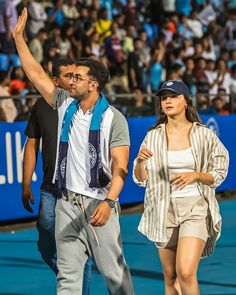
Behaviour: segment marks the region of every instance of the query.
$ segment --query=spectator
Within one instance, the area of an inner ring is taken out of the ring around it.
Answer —
[[[48,9],[47,10],[48,18],[48,22],[51,23],[55,23],[57,26],[62,27],[64,25],[65,21],[65,18],[62,9],[63,0],[53,0],[53,6]]]
[[[221,59],[225,61],[226,62],[229,60],[230,56],[229,51],[225,48],[221,48],[220,53],[219,59]]]
[[[215,50],[212,38],[211,37],[209,34],[205,34],[205,35],[202,40],[203,48],[202,57],[204,57],[206,59],[216,60]]]
[[[144,66],[143,62],[141,58],[141,50],[143,46],[143,44],[141,40],[140,39],[136,39],[134,44],[134,48],[135,48],[134,52],[129,53],[128,60],[128,72],[129,86],[132,92],[133,91],[136,89],[143,89],[143,80],[144,70]]]
[[[173,33],[170,29],[170,22],[168,18],[166,18],[163,24],[163,27],[161,31],[165,37],[165,39],[167,44],[171,42],[173,38]]]
[[[177,64],[182,66],[184,71],[185,69],[185,65],[183,59],[184,61],[184,49],[181,47],[179,47],[175,49],[173,53],[173,64]]]
[[[185,64],[185,71],[183,75],[183,80],[184,82],[188,87],[191,95],[196,95],[197,90],[196,87],[196,78],[194,76],[194,70],[195,66],[194,59],[192,57],[188,57],[184,60]]]
[[[227,108],[226,103],[223,99],[218,96],[212,100],[212,104],[213,106],[216,110],[218,114],[222,115],[226,115],[230,114],[228,109]]]
[[[230,86],[231,102],[231,110],[234,114],[236,111],[236,64],[232,66],[231,71],[231,81]]]
[[[60,55],[62,57],[73,59],[74,58],[72,48],[72,43],[70,40],[71,36],[73,36],[74,32],[74,26],[72,25],[64,25],[62,28],[61,33],[61,37],[58,44],[59,45]]]
[[[194,56],[195,60],[201,57],[202,57],[203,51],[203,46],[201,41],[200,40],[196,40],[198,41],[195,41],[194,46]]]
[[[127,54],[134,51],[134,40],[137,34],[136,32],[136,28],[133,26],[128,26],[127,29],[127,34],[124,38],[123,43],[123,48],[122,48],[124,53]]]
[[[176,9],[175,4],[175,0],[162,0],[162,4],[164,12],[169,14],[174,12]]]
[[[202,57],[198,57],[195,64],[194,75],[194,76],[196,80],[197,91],[200,93],[208,93],[209,86],[207,77],[205,72],[206,68],[206,62],[204,58]]]
[[[99,40],[101,45],[102,44],[105,38],[111,35],[111,33],[110,28],[112,23],[111,20],[108,19],[108,13],[107,9],[101,9],[99,12],[97,21],[96,22],[96,31],[97,31],[99,35]]]
[[[135,89],[134,94],[134,98],[128,108],[127,112],[127,116],[130,117],[135,117],[150,116],[154,115],[154,113],[152,107],[146,102],[144,97],[140,89]]]
[[[197,13],[196,11],[192,11],[190,17],[189,19],[188,17],[187,24],[188,28],[192,31],[193,35],[193,37],[198,38],[202,38],[203,36],[203,30],[201,22],[199,21],[197,17]]]
[[[15,105],[12,99],[10,98],[4,98],[6,99],[1,98],[3,96],[9,96],[9,83],[10,81],[8,76],[6,72],[2,71],[0,71],[0,117],[0,121],[11,122],[13,122],[17,115],[17,110]]]
[[[169,72],[167,74],[167,79],[170,80],[182,80],[184,71],[183,72],[183,68],[182,65],[178,64],[174,64],[171,68]]]
[[[232,65],[233,67],[236,63],[236,50],[232,50],[230,53],[230,57],[227,61],[227,66],[228,68],[232,68]]]
[[[27,99],[25,104],[23,105],[21,105],[21,110],[19,114],[18,115],[15,120],[16,122],[21,121],[28,121],[30,117],[32,108],[36,100],[37,99],[33,98],[31,99]]]
[[[121,40],[118,35],[118,24],[114,22],[113,22],[110,28],[111,32],[111,35],[105,38],[104,43],[105,52],[108,59],[112,67],[119,65],[123,62],[125,58],[123,53],[122,51],[122,47]]]
[[[150,80],[152,91],[153,93],[157,92],[160,86],[162,81],[163,69],[162,65],[161,63],[165,54],[165,48],[163,43],[161,41],[158,45],[158,48],[154,50],[154,52],[152,56],[152,58],[150,70]]]
[[[126,17],[122,14],[120,14],[115,17],[114,17],[113,21],[117,23],[118,25],[117,34],[120,40],[123,42],[123,41],[127,34],[124,24],[125,18]]]
[[[88,0],[84,1],[68,0],[31,0],[29,7],[37,15],[36,20],[33,13],[30,22],[43,25],[43,29],[38,32],[36,39],[32,39],[32,33],[28,33],[29,45],[32,52],[45,69],[49,73],[53,57],[59,56],[68,56],[72,58],[87,56],[100,60],[109,66],[111,74],[111,79],[107,87],[113,98],[114,103],[127,103],[123,99],[115,99],[116,93],[127,92],[127,83],[129,79],[130,91],[134,90],[127,64],[133,64],[134,54],[134,43],[138,37],[143,43],[139,52],[140,56],[135,58],[140,62],[135,71],[140,73],[141,77],[137,79],[142,92],[157,88],[161,80],[167,76],[183,79],[188,84],[191,94],[195,95],[197,91],[202,91],[213,98],[217,95],[219,87],[224,87],[228,93],[234,81],[229,71],[236,62],[236,50],[231,50],[234,39],[234,26],[235,18],[232,8],[227,8],[229,13],[222,10],[222,0],[196,1],[191,1],[192,7],[189,15],[190,0],[174,1],[153,0],[149,1],[133,0]],[[14,53],[16,49],[5,42],[9,54],[3,52],[0,47],[0,70],[8,70],[11,64],[15,68],[21,66],[18,56]],[[219,70],[214,68],[216,59],[224,60],[226,69]],[[165,47],[165,53],[160,61],[158,54],[160,41]],[[5,0],[0,0],[0,3],[9,3],[9,9],[15,9],[14,5],[15,1]],[[48,40],[42,41],[47,37],[40,34],[45,29],[48,33]],[[0,9],[0,30],[1,28],[1,15],[4,15],[6,9]],[[69,11],[66,18],[61,5]],[[0,44],[2,44],[3,37],[0,31]],[[182,70],[175,66],[176,63],[182,66]],[[22,2],[17,7],[21,12]],[[200,69],[198,65],[206,65]],[[200,81],[196,78],[200,76]],[[42,59],[42,50],[44,55]]]
[[[192,39],[193,35],[193,33],[191,29],[188,24],[188,18],[184,15],[182,15],[181,14],[179,23],[177,27],[178,32],[182,38],[191,39]]]
[[[74,27],[75,25],[75,32],[77,36],[75,37],[82,39],[84,34],[89,31],[90,33],[88,34],[91,34],[95,29],[95,23],[97,20],[97,11],[91,10],[90,12],[86,6],[81,6],[80,12],[80,15],[75,22]]]
[[[236,20],[235,11],[233,10],[229,12],[229,18],[227,22],[226,23],[225,28],[226,34],[225,32],[226,44],[228,50],[232,50],[236,49],[236,33],[235,35],[236,29]]]
[[[16,53],[14,41],[12,37],[12,32],[17,20],[17,12],[12,0],[0,0],[0,70],[4,71],[8,71],[10,66],[10,65],[19,66],[20,66],[20,62],[17,54]]]
[[[225,61],[221,59],[220,58],[217,62],[217,69],[218,75],[217,82],[218,88],[222,88],[225,89],[226,93],[226,94],[230,94],[230,86],[231,80],[230,75],[227,70],[227,66]]]
[[[192,47],[193,43],[191,38],[184,38],[183,41],[183,56],[184,58],[189,57],[194,55],[194,49],[193,45]]]
[[[230,92],[231,94],[234,98],[235,100],[236,96],[236,64],[234,64],[231,69],[231,77],[230,88]]]
[[[40,29],[45,27],[45,22],[46,22],[48,17],[44,8],[41,0],[32,0],[29,4],[28,9],[29,19],[28,28],[27,33],[28,31],[28,36],[30,40],[36,37],[36,36]]]
[[[43,46],[45,41],[47,40],[48,36],[47,30],[45,28],[41,28],[43,29],[40,29],[35,38],[31,40],[29,44],[29,48],[32,54],[35,58],[38,63],[42,64],[44,59],[44,51]]]
[[[102,54],[103,52],[101,47],[99,43],[99,34],[95,31],[93,31],[91,35],[92,36],[87,36],[87,37],[84,41],[83,47],[84,45],[83,53],[85,54],[82,54],[86,57],[93,55],[97,58],[99,58]]]
[[[134,0],[127,0],[127,5],[125,6],[123,10],[123,14],[125,17],[125,19],[124,24],[127,29],[128,26],[132,26],[137,27],[137,16],[136,5]]]
[[[9,54],[15,52],[14,47],[14,42],[12,36],[12,32],[17,20],[17,12],[15,7],[12,1],[8,0],[1,0],[0,7],[0,48],[1,52]]]
[[[11,76],[10,87],[10,93],[13,95],[18,95],[22,93],[20,92],[26,88],[25,75],[24,71],[23,71],[22,67],[17,67],[19,68],[14,68]]]
[[[151,60],[151,53],[150,46],[148,46],[148,41],[147,34],[145,30],[141,30],[139,34],[139,38],[143,44],[142,48],[141,49],[141,55],[144,65],[145,63],[146,68],[148,68]]]
[[[47,40],[45,41],[44,46],[44,61],[46,65],[51,61],[57,56],[60,54],[60,49],[61,33],[61,29],[57,25],[53,23],[51,26],[49,35]]]
[[[212,97],[217,94],[218,88],[218,78],[219,80],[218,74],[216,70],[216,64],[214,60],[209,59],[209,60],[206,61],[206,65],[205,74],[207,78],[209,86],[209,93]]]
[[[79,13],[76,6],[77,2],[76,0],[66,0],[64,4],[62,6],[62,11],[64,15],[67,22],[70,21],[74,22],[79,17]]]
[[[210,101],[208,96],[207,95],[199,94],[197,96],[197,109],[199,114],[204,115],[213,115],[217,114],[217,110],[211,104],[210,106]]]

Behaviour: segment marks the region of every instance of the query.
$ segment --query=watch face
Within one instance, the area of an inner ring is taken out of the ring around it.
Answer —
[[[109,201],[108,203],[111,208],[114,208],[115,204],[115,202],[113,201]]]
[[[114,208],[115,206],[115,201],[107,199],[105,199],[105,200],[111,208]]]

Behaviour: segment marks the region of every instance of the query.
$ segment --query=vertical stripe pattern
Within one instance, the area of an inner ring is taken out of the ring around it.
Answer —
[[[143,182],[139,182],[134,175],[134,171],[136,164],[136,160],[134,161],[133,176],[134,182],[141,186],[146,186],[144,205],[144,212],[139,223],[138,230],[145,235],[152,241],[154,241],[160,247],[167,242],[166,225],[166,219],[170,197],[170,186],[167,162],[167,145],[165,124],[161,124],[155,129],[148,132],[141,146],[150,149],[153,153],[153,157],[146,161],[146,167],[148,174],[148,178]],[[199,193],[207,200],[209,207],[209,226],[208,231],[210,236],[207,241],[202,257],[210,255],[214,249],[216,241],[219,238],[221,230],[221,218],[218,203],[215,197],[215,188],[221,184],[227,176],[229,161],[228,153],[226,149],[215,133],[203,125],[194,121],[190,134],[190,139],[197,172],[207,172],[212,174],[214,178],[214,182],[211,186],[205,185],[199,182],[198,185]]]

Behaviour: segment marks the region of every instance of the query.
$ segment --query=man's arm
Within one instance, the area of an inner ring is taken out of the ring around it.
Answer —
[[[23,171],[22,192],[22,202],[25,209],[30,212],[34,212],[33,211],[31,207],[29,203],[34,204],[34,199],[30,185],[33,173],[37,162],[37,158],[39,145],[39,139],[37,138],[28,138],[26,143],[25,145],[23,163]]]
[[[19,56],[26,74],[29,79],[47,102],[52,106],[54,106],[54,97],[56,88],[53,82],[48,75],[47,75],[42,67],[35,59],[32,55],[24,39],[23,34],[25,26],[27,19],[27,10],[28,9],[24,8],[21,15],[19,17],[16,25],[13,32],[13,35]]]
[[[111,186],[107,196],[110,199],[116,201],[123,187],[128,172],[129,150],[129,146],[117,146],[119,147],[114,147],[110,149],[111,156],[112,162],[112,175]],[[102,226],[106,224],[110,216],[112,209],[106,201],[103,201],[95,210],[91,218],[90,223],[95,226]]]
[[[112,174],[111,187],[108,193],[107,198],[111,199],[115,201],[118,197],[124,185],[125,180],[128,173],[129,150],[129,146],[119,146],[117,147],[111,148],[110,153],[111,153],[112,165]]]

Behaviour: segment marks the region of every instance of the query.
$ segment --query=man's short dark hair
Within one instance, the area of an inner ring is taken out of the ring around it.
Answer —
[[[67,66],[75,64],[75,61],[71,59],[62,57],[58,57],[53,60],[52,70],[52,74],[53,76],[58,78],[60,74],[60,68],[63,66]]]
[[[76,60],[76,66],[84,66],[89,68],[89,70],[87,74],[94,78],[98,83],[99,84],[98,89],[99,91],[102,90],[109,79],[109,71],[105,64],[104,64],[101,62],[91,58],[80,58]]]

